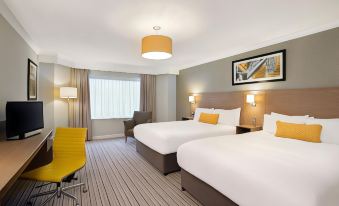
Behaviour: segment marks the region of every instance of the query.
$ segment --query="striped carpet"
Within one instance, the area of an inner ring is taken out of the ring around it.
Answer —
[[[83,194],[79,188],[69,191],[79,198],[82,205],[94,206],[98,205],[111,206],[126,206],[124,205],[141,206],[148,205],[152,206],[165,205],[173,206],[190,205],[200,205],[195,199],[186,192],[181,192],[180,177],[180,173],[174,173],[164,176],[161,174],[142,158],[135,150],[135,141],[131,138],[126,145],[123,138],[90,141],[86,144],[87,152],[87,163],[85,168],[78,172],[78,180],[73,182],[72,184],[83,181],[87,183],[88,187],[88,192]],[[5,205],[11,206],[18,205],[25,205],[28,196],[35,193],[49,190],[55,188],[49,185],[34,189],[35,186],[41,185],[41,183],[24,180],[18,180],[9,193],[5,200]],[[73,203],[68,197],[54,198],[48,205],[53,205],[62,206],[73,205]],[[36,198],[32,205],[38,205],[44,201],[47,197]]]

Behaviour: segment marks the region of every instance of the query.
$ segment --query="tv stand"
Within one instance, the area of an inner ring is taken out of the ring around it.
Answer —
[[[15,136],[13,137],[7,138],[8,141],[17,140],[22,140],[36,135],[40,134],[42,130],[40,129],[38,130],[37,130],[30,132],[18,135],[19,136]]]

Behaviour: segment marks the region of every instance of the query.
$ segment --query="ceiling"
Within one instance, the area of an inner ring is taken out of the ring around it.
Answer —
[[[339,0],[193,0],[56,0],[52,1],[46,0],[0,0],[4,2],[15,18],[14,18],[38,53],[41,61],[46,62],[52,61],[70,66],[94,69],[128,72],[161,74],[159,73],[177,73],[178,70],[272,44],[339,26]],[[162,26],[160,34],[167,35],[173,38],[173,55],[171,59],[158,61],[143,59],[141,55],[140,47],[142,36],[156,33],[151,28],[156,25]]]

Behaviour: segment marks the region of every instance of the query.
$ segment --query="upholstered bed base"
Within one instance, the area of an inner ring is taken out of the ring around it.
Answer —
[[[186,191],[189,193],[205,206],[236,206],[238,205],[206,183],[194,176],[188,172],[182,169],[181,170],[181,184],[182,190]]]
[[[136,143],[136,148],[137,152],[141,155],[151,164],[156,168],[162,173],[166,175],[173,172],[180,171],[180,168],[177,162],[177,160],[176,153],[173,153],[164,155],[157,152],[142,143],[137,140]]]

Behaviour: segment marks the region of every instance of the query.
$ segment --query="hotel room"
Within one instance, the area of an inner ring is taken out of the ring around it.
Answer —
[[[71,205],[108,206],[160,205],[171,206],[339,206],[339,50],[339,1],[330,0],[270,1],[257,0],[247,1],[214,0],[210,1],[158,1],[154,0],[140,1],[131,0],[43,1],[0,0],[0,206],[42,205],[65,206]]]

